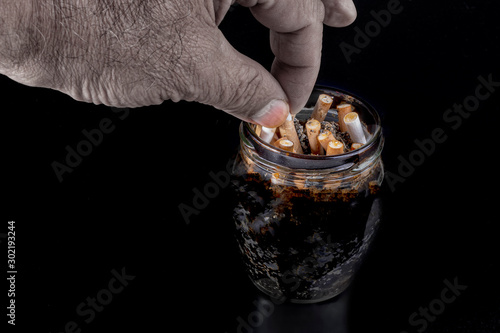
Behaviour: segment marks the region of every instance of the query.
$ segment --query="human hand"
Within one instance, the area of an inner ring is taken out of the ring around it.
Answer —
[[[19,82],[32,86],[47,87],[61,91],[78,100],[118,107],[136,107],[157,104],[169,99],[195,101],[211,105],[244,120],[272,127],[280,125],[289,112],[296,113],[303,107],[314,85],[320,66],[323,24],[340,27],[350,24],[357,14],[352,0],[238,0],[238,4],[249,7],[256,19],[271,30],[271,48],[276,57],[270,73],[259,64],[238,52],[231,46],[217,27],[234,1],[228,0],[105,0],[97,1],[79,0],[33,1],[30,6],[27,1],[0,0],[1,8],[16,7],[14,11],[0,14],[0,62],[0,72]],[[2,16],[20,16],[14,25],[2,24]]]

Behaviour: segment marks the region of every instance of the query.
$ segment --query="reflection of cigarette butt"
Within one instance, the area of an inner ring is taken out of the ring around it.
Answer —
[[[366,186],[366,181],[369,179],[373,172],[373,168],[367,168],[353,178],[350,185],[351,189],[358,190],[359,190],[364,186]]]
[[[294,185],[296,187],[300,190],[306,189],[305,188],[305,182],[306,181],[297,179],[293,180],[289,179],[285,176],[284,176],[279,173],[273,173],[271,176],[271,183],[276,186],[274,186],[273,190],[276,196],[276,194],[278,194],[285,189],[286,186],[290,186]],[[278,186],[278,188],[275,187]]]
[[[272,141],[276,131],[276,128],[271,128],[262,126],[260,135],[261,139],[267,143],[271,143],[271,141]]]
[[[306,189],[306,185],[304,180],[295,180],[294,183],[297,188],[297,189],[301,190],[305,190]]]
[[[322,147],[325,151],[328,149],[328,143],[333,140],[335,140],[335,138],[333,134],[330,131],[326,130],[318,135],[318,141]]]
[[[281,136],[281,137],[285,137],[291,141],[293,142],[295,151],[297,153],[302,154],[303,152],[299,139],[297,134],[292,116],[289,114],[286,120],[279,128]]]
[[[353,151],[351,150],[355,150],[360,148],[364,145],[360,143],[352,143],[351,146],[350,150]]]
[[[353,142],[355,142],[365,144],[366,142],[365,136],[363,132],[363,130],[358,114],[355,112],[349,112],[343,119],[345,124],[347,128],[347,132],[348,132]]]
[[[321,129],[321,124],[318,120],[314,119],[310,119],[306,124],[306,126],[307,134],[311,150],[311,153],[317,155],[321,154],[321,150],[322,148],[319,142],[318,141],[318,136]]]
[[[271,176],[271,180],[272,184],[278,185],[280,182],[280,174],[278,173],[273,173]]]
[[[328,181],[323,184],[323,188],[330,191],[334,191],[338,189],[342,182],[341,180],[335,178]]]
[[[343,143],[337,140],[333,140],[329,142],[328,145],[326,153],[328,155],[335,155],[342,154],[344,151],[344,147]]]
[[[274,146],[289,152],[293,152],[294,144],[293,142],[285,137],[278,139],[275,143],[274,141]]]
[[[310,118],[318,120],[320,122],[324,121],[329,110],[333,102],[333,98],[330,96],[326,94],[321,94],[318,99],[316,103],[315,107]]]
[[[352,112],[352,105],[350,104],[341,104],[337,106],[338,116],[338,121],[340,129],[342,132],[346,132],[347,130],[344,120],[345,115],[351,112]]]

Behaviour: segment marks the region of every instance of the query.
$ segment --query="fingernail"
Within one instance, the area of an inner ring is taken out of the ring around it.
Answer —
[[[286,118],[289,114],[289,107],[288,103],[282,100],[273,100],[253,116],[252,115],[252,120],[257,123],[263,126],[270,127],[276,127],[280,125],[284,122]]]

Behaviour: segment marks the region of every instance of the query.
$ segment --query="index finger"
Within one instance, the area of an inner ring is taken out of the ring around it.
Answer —
[[[293,114],[299,112],[306,102],[315,84],[320,67],[321,59],[323,24],[325,9],[322,1],[318,0],[238,0],[241,5],[249,7],[256,19],[271,30],[271,48],[275,56],[271,71],[273,75],[281,85],[289,100],[290,109]]]

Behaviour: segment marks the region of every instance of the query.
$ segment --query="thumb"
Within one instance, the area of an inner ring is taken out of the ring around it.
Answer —
[[[197,101],[202,103],[211,105],[240,119],[268,127],[277,127],[283,123],[289,113],[289,108],[287,96],[278,82],[263,66],[235,50],[220,33],[221,37],[217,45],[209,50],[210,54],[205,54],[210,60],[209,65],[198,68],[197,73],[201,86]]]

